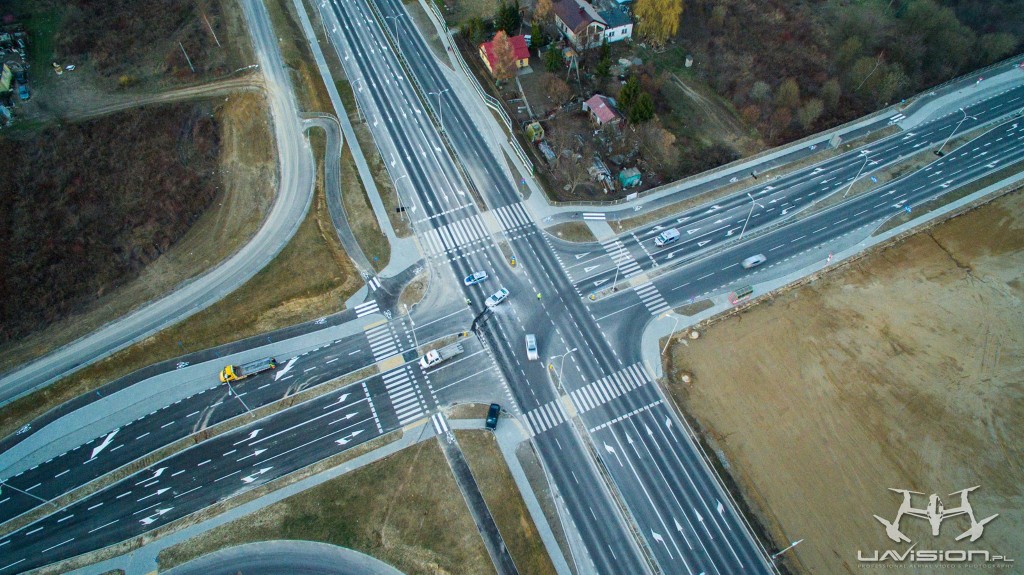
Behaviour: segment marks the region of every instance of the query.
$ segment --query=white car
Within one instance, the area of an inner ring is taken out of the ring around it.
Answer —
[[[758,255],[751,256],[743,260],[741,264],[743,268],[748,269],[755,267],[760,265],[766,261],[766,257],[762,254],[756,254]]]
[[[464,286],[470,286],[478,284],[482,282],[488,278],[488,274],[484,271],[477,271],[468,276],[464,280]]]
[[[536,336],[533,334],[527,334],[525,337],[527,356],[528,360],[539,360],[539,355]]]
[[[509,290],[505,288],[502,288],[487,298],[485,302],[486,307],[493,308],[497,306],[506,300],[510,294]]]

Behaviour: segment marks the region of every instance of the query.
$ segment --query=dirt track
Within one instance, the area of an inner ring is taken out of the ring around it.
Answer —
[[[790,568],[799,573],[878,573],[857,561],[857,550],[906,550],[910,545],[890,542],[874,514],[893,520],[902,498],[886,488],[903,488],[925,493],[913,500],[914,507],[925,508],[928,494],[937,493],[948,509],[960,503],[950,492],[980,485],[969,497],[978,519],[998,513],[975,544],[953,542],[970,525],[964,517],[943,521],[940,536],[932,538],[927,521],[905,516],[899,527],[922,549],[987,549],[1024,562],[1024,451],[1021,447],[1024,425],[1024,192],[1017,192],[846,267],[816,282],[712,327],[695,343],[674,346],[667,372],[674,383],[684,370],[694,374],[693,384],[669,383],[669,389],[683,410],[696,419],[728,466],[748,501],[780,548],[801,537],[805,541],[788,554]],[[912,567],[914,573],[949,573],[948,566]],[[1020,572],[1006,566],[984,570],[988,573]]]

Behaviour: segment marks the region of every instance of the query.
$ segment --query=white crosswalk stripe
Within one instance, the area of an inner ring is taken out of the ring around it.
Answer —
[[[377,303],[375,300],[371,300],[358,305],[354,308],[356,312],[356,317],[362,317],[370,314],[379,312],[379,308]]]
[[[396,416],[401,425],[419,418],[424,414],[424,408],[421,393],[412,374],[407,367],[402,367],[382,376]]]
[[[595,220],[602,221],[606,220],[606,215],[603,213],[589,213],[583,212],[583,220]]]
[[[536,435],[554,427],[560,424],[568,419],[560,401],[557,400],[540,406],[533,410],[525,413],[528,426],[532,435]]]
[[[445,435],[449,430],[448,425],[444,416],[442,413],[436,413],[431,416],[431,420],[434,428],[437,435]]]
[[[671,307],[660,293],[656,286],[651,281],[634,288],[637,294],[651,313],[653,315],[657,315],[666,311]]]
[[[422,234],[424,251],[426,256],[430,257],[439,255],[483,239],[487,238],[489,234],[479,214],[474,214],[466,218],[454,221],[448,224],[427,230]]]
[[[615,398],[644,385],[650,381],[642,367],[637,363],[571,392],[570,396],[578,412],[582,413],[593,409],[608,402]]]
[[[388,324],[384,324],[379,326],[366,330],[365,334],[369,342],[375,361],[380,361],[399,353],[398,344]]]
[[[516,203],[500,207],[493,210],[493,212],[497,218],[503,230],[508,231],[531,224],[532,220],[521,203]]]
[[[621,241],[617,239],[607,240],[601,243],[609,254],[615,264],[620,270],[623,277],[628,278],[641,272],[641,268]]]

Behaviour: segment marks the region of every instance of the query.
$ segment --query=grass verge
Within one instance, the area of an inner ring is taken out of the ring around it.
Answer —
[[[313,488],[165,550],[157,558],[162,570],[218,549],[249,542],[273,539],[293,539],[319,541],[347,547],[373,556],[408,574],[463,573],[467,575],[493,573],[492,566],[445,459],[435,441],[426,441]]]
[[[375,270],[379,272],[388,264],[390,257],[390,245],[385,234],[381,230],[369,201],[368,194],[359,177],[349,146],[344,146],[341,155],[341,194],[346,216],[353,233],[363,252],[370,261]]]
[[[279,39],[279,46],[284,62],[289,69],[300,107],[304,112],[315,112],[334,113],[329,95],[320,75],[305,37],[299,24],[291,0],[270,0],[266,5],[275,33]]]
[[[521,573],[538,574],[554,574],[555,570],[511,473],[505,463],[493,433],[486,431],[471,431],[457,430],[456,435],[487,505],[516,565]]]
[[[0,435],[8,434],[54,406],[147,365],[242,338],[306,321],[338,311],[346,300],[358,287],[361,281],[350,260],[338,242],[326,206],[323,189],[323,134],[317,131],[310,134],[310,140],[317,158],[316,190],[314,203],[294,237],[276,258],[247,283],[217,303],[178,324],[63,379],[44,389],[9,404],[0,414]]]
[[[546,232],[561,239],[572,242],[594,242],[598,240],[591,231],[588,225],[583,222],[568,222],[555,225],[544,229]]]

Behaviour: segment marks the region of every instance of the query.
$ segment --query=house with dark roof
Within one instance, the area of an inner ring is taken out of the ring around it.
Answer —
[[[529,66],[529,51],[524,35],[508,37],[513,50],[516,69],[525,68]],[[479,50],[479,54],[485,66],[493,77],[497,59],[494,50],[492,41],[481,44]]]
[[[615,6],[604,10],[600,10],[598,14],[606,24],[606,28],[604,34],[604,38],[609,44],[630,39],[632,35],[633,25],[632,19],[619,7]]]
[[[585,0],[559,0],[553,3],[554,20],[558,29],[575,48],[582,50],[600,46],[604,38],[604,32],[607,27],[605,22],[592,5]]]
[[[601,94],[596,94],[583,103],[583,110],[589,112],[592,120],[600,126],[620,123],[623,117],[616,107],[614,100]]]

